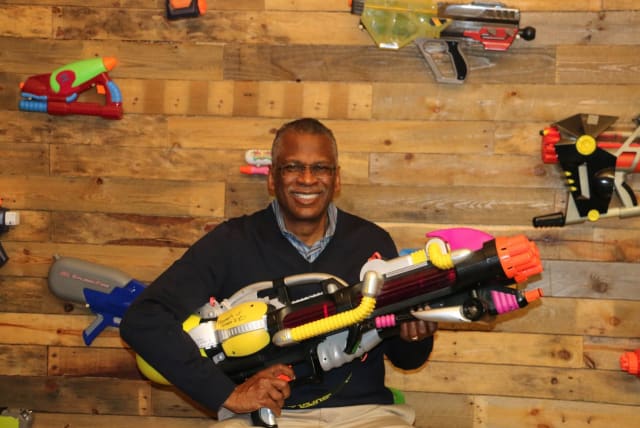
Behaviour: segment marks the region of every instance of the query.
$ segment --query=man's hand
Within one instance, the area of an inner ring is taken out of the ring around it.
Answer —
[[[224,403],[224,407],[235,413],[248,413],[263,408],[269,408],[276,416],[280,415],[285,400],[291,393],[288,380],[293,380],[295,376],[293,371],[290,367],[281,364],[277,364],[261,371],[250,377],[244,382],[236,387]]]
[[[416,320],[400,323],[400,337],[407,342],[418,342],[423,340],[428,337],[432,336],[437,331],[438,325],[436,322]]]

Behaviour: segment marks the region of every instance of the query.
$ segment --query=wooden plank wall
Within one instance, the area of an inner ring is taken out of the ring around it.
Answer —
[[[425,232],[448,226],[472,226],[497,235],[525,233],[539,245],[546,271],[530,285],[544,288],[547,297],[530,308],[487,325],[445,326],[438,332],[432,361],[415,373],[388,372],[389,384],[402,388],[418,410],[418,427],[635,427],[640,416],[640,379],[619,370],[618,357],[626,350],[640,349],[640,218],[610,219],[558,229],[532,229],[531,217],[564,209],[566,193],[557,167],[541,163],[539,130],[552,122],[580,112],[619,116],[616,126],[626,131],[640,111],[639,4],[631,0],[511,0],[508,5],[522,9],[522,24],[538,28],[535,42],[517,41],[509,53],[487,53],[473,47],[466,51],[472,68],[467,83],[455,86],[436,84],[413,45],[396,52],[378,50],[349,11],[346,0],[208,0],[209,11],[197,19],[167,22],[161,0],[0,0],[0,192],[5,207],[20,211],[22,223],[0,237],[11,260],[0,270],[0,406],[27,407],[37,411],[34,427],[211,427],[208,416],[171,389],[154,387],[137,374],[132,355],[111,328],[86,348],[79,333],[93,320],[87,309],[58,300],[48,292],[46,277],[54,255],[72,256],[115,267],[144,282],[152,280],[192,242],[223,219],[260,208],[268,202],[263,177],[239,175],[245,149],[269,147],[276,126],[299,116],[317,116],[334,129],[340,144],[344,186],[338,205],[380,223],[392,233],[400,249],[422,246]],[[51,72],[60,65],[95,56],[116,56],[120,63],[110,74],[123,92],[125,115],[120,122],[85,116],[58,117],[18,111],[19,83],[30,75]],[[631,187],[640,188],[640,181],[631,177]]]

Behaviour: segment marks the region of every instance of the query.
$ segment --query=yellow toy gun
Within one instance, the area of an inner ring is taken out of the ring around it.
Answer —
[[[535,39],[535,29],[531,27],[519,29],[520,11],[495,2],[472,2],[468,4],[445,3],[428,0],[352,0],[351,13],[361,16],[361,26],[368,31],[378,47],[388,49],[399,49],[412,42],[416,44],[434,74],[437,81],[444,83],[464,83],[468,70],[466,60],[459,46],[460,43],[480,43],[485,50],[506,51],[518,37],[528,41]],[[433,58],[433,54],[445,52],[449,57],[454,76],[444,75]]]

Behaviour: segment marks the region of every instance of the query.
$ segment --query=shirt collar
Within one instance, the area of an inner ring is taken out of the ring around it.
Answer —
[[[332,203],[330,203],[327,209],[327,214],[328,222],[324,237],[319,240],[310,246],[307,245],[296,237],[293,233],[289,232],[285,226],[284,217],[278,202],[275,198],[271,204],[279,228],[281,232],[285,237],[307,261],[312,262],[316,259],[328,244],[335,232],[337,221],[337,207]]]

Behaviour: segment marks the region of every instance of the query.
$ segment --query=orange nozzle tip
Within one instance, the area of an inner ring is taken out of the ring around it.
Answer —
[[[626,371],[631,374],[637,375],[640,373],[639,366],[637,351],[632,351],[630,352],[625,352],[620,358],[620,366],[622,370]]]
[[[103,64],[107,70],[107,71],[111,71],[116,66],[118,62],[116,58],[114,57],[104,57],[102,58]]]
[[[535,289],[526,291],[525,294],[525,298],[528,303],[530,303],[542,297],[543,297],[543,291],[540,287]]]

